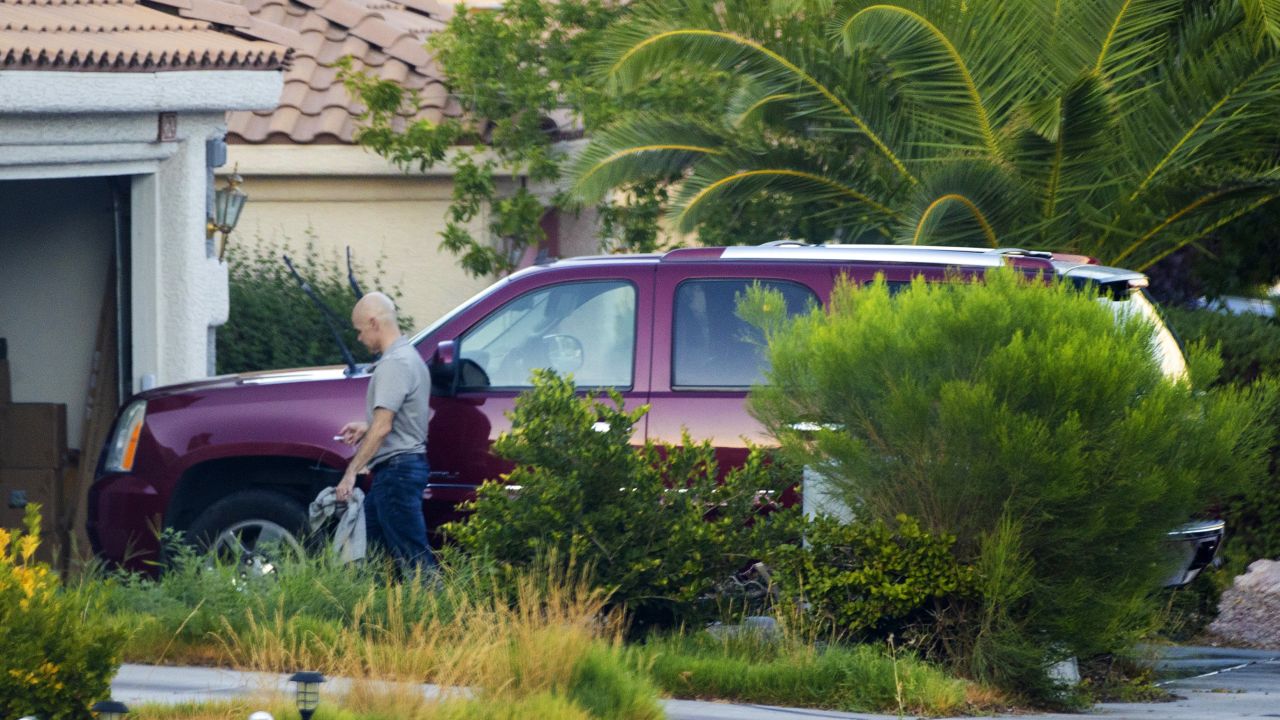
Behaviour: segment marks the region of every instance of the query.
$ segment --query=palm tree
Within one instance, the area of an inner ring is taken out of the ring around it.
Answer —
[[[612,31],[599,70],[618,93],[659,81],[668,67],[702,67],[732,81],[733,100],[718,118],[634,115],[596,134],[571,171],[576,195],[589,200],[641,179],[663,177],[675,183],[669,218],[679,231],[694,231],[709,218],[767,197],[810,218],[815,240],[1011,245],[1080,252],[1141,269],[1210,235],[1280,195],[1280,13],[1278,0],[904,0],[890,1],[774,0],[766,6],[758,0],[686,0],[681,4],[655,3]]]

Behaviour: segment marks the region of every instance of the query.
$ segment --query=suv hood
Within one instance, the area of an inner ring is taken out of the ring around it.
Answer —
[[[268,371],[225,375],[183,383],[158,387],[138,394],[139,399],[155,399],[183,394],[189,392],[237,388],[235,387],[339,380],[345,377],[346,366],[341,365]],[[359,365],[357,377],[367,374],[368,365]]]

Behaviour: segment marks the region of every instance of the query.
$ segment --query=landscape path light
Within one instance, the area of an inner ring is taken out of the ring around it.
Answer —
[[[317,672],[298,672],[288,679],[296,684],[296,693],[295,697],[296,705],[300,713],[302,720],[310,720],[319,703],[319,685],[325,681],[324,675]]]
[[[104,700],[96,703],[92,706],[92,710],[97,716],[99,720],[122,720],[129,712],[128,707],[122,702],[111,700]]]

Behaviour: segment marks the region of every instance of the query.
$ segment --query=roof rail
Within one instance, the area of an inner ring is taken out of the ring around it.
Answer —
[[[936,265],[986,267],[999,267],[1015,257],[1019,263],[1043,264],[1045,269],[1051,268],[1052,253],[1022,249],[902,245],[838,244],[810,245],[794,241],[782,241],[753,246],[732,246],[717,250],[715,257],[727,260],[793,260],[863,262],[900,262]],[[704,255],[698,259],[713,259]],[[695,259],[691,255],[680,259]]]

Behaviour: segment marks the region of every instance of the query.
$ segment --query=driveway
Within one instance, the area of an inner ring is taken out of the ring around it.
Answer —
[[[1262,717],[1280,718],[1280,652],[1216,648],[1179,647],[1160,649],[1159,668],[1174,677],[1164,685],[1180,698],[1167,703],[1120,703],[1099,705],[1089,714],[1017,716],[1039,720],[1085,720],[1094,718],[1109,720],[1229,720]],[[276,691],[291,692],[286,675],[253,673],[207,668],[125,665],[112,683],[113,698],[129,704],[217,700]],[[723,703],[670,700],[664,703],[670,720],[813,720],[821,718],[867,720],[897,720],[897,716],[838,712]],[[325,685],[325,692],[342,692],[342,680]],[[424,693],[434,695],[437,691],[433,686],[424,686]]]

